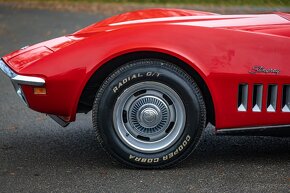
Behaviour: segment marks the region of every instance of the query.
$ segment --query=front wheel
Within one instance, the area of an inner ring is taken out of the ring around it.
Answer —
[[[147,59],[143,60],[137,60],[120,67],[107,78],[102,85],[97,94],[93,108],[93,123],[97,133],[97,137],[103,148],[112,156],[121,162],[131,166],[143,168],[157,168],[170,166],[183,160],[194,150],[199,140],[206,121],[206,112],[203,98],[197,85],[189,75],[175,65],[164,61],[152,59]]]

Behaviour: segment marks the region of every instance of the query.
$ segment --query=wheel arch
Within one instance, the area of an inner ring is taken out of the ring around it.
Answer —
[[[77,113],[85,113],[89,112],[92,108],[96,92],[97,92],[102,83],[111,72],[119,66],[128,62],[139,59],[151,58],[164,60],[172,63],[176,64],[189,74],[197,83],[204,97],[207,113],[207,121],[214,125],[215,125],[215,112],[213,100],[211,93],[205,81],[199,73],[186,62],[178,58],[167,53],[158,52],[154,51],[138,51],[136,52],[132,52],[121,55],[114,58],[108,61],[95,71],[86,84],[79,99],[77,109]]]

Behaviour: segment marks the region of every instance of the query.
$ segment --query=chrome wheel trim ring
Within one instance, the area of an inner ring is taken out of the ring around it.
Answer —
[[[115,104],[113,114],[113,122],[115,131],[124,144],[133,149],[143,153],[155,153],[160,152],[172,146],[180,137],[184,130],[186,118],[185,107],[180,97],[173,89],[162,83],[151,81],[145,81],[131,86],[125,90],[121,94],[118,98]]]

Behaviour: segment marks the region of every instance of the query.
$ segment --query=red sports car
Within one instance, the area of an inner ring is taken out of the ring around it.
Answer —
[[[92,25],[72,34],[23,48],[5,56],[0,61],[0,68],[11,79],[17,93],[27,106],[36,111],[47,114],[62,126],[66,126],[70,122],[75,121],[76,113],[86,113],[92,110],[93,124],[99,141],[107,152],[121,162],[134,167],[145,168],[159,168],[173,165],[185,159],[196,147],[204,129],[209,122],[215,126],[217,133],[228,133],[246,130],[262,130],[266,128],[290,127],[290,14],[282,13],[251,15],[223,15],[189,10],[167,9],[151,9],[121,14]]]

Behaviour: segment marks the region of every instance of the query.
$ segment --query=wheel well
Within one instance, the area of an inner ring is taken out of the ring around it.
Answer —
[[[203,95],[206,104],[207,116],[207,121],[214,125],[215,125],[215,117],[214,106],[212,98],[208,88],[206,84],[200,75],[191,67],[188,64],[177,58],[167,54],[155,52],[134,52],[117,57],[111,60],[97,70],[92,76],[87,83],[83,91],[79,101],[78,106],[77,113],[86,113],[92,110],[93,103],[95,98],[95,95],[102,83],[109,75],[113,70],[122,65],[128,62],[139,59],[152,58],[158,59],[165,60],[174,64],[176,64],[188,73],[197,83]]]

